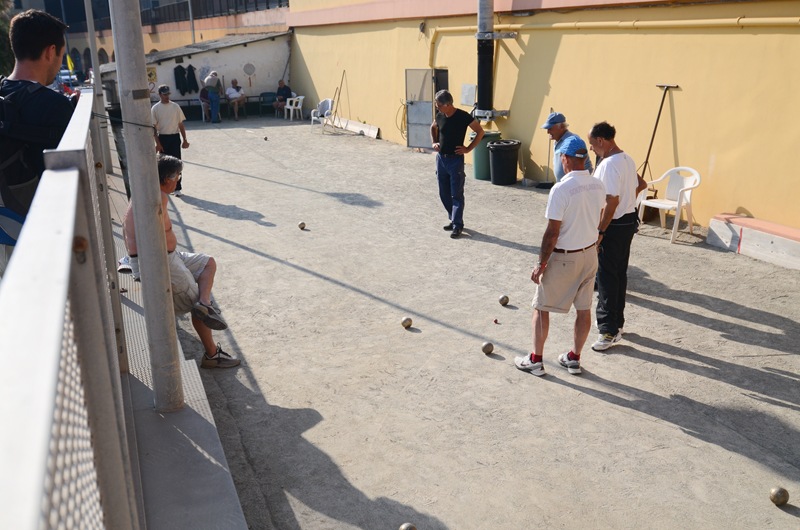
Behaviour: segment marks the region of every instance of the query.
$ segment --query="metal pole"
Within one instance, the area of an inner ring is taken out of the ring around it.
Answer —
[[[477,38],[478,66],[477,76],[478,100],[478,110],[491,112],[493,108],[493,79],[494,41],[493,0],[479,0],[478,7],[478,34]]]
[[[663,92],[662,97],[653,131],[645,160],[642,166],[641,176],[644,178],[646,173],[653,144],[665,100],[669,89],[674,88],[678,88],[678,85],[659,84],[657,87],[662,88]]]
[[[84,6],[86,14],[86,27],[93,69],[99,67],[99,61],[97,51],[95,27],[91,0],[84,0]],[[102,122],[98,121],[100,132],[99,136],[100,148],[106,173],[110,172],[113,166],[108,135],[107,119]],[[94,78],[94,98],[93,109],[94,115],[93,120],[98,120],[98,114],[104,114],[103,97],[100,80],[100,71],[98,69]],[[88,65],[84,65],[85,70],[88,69]]]
[[[70,57],[70,61],[71,60],[69,40],[68,37],[68,30],[65,34],[66,55]],[[67,24],[63,0],[60,0],[61,11],[62,17],[62,23]],[[70,74],[74,73],[70,68]],[[67,64],[69,65],[69,60]]]
[[[194,0],[187,0],[188,5],[189,17],[191,32],[192,43],[195,44],[195,30],[193,12],[192,5],[192,1]]]
[[[156,157],[151,121],[149,91],[145,65],[143,41],[141,35],[141,16],[138,9],[133,9],[123,0],[112,0],[110,4],[112,28],[116,59],[122,117],[126,122],[124,132],[132,195],[135,202],[134,219],[141,275],[145,318],[156,409],[161,412],[180,409],[184,402],[174,310],[172,300],[163,219],[168,213],[161,208],[161,193],[158,183]]]

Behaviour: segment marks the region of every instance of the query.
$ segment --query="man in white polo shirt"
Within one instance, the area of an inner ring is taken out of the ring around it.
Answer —
[[[567,313],[573,304],[577,313],[575,323],[572,349],[558,357],[559,364],[571,374],[581,374],[580,355],[591,328],[591,310],[594,282],[598,264],[596,245],[598,239],[597,228],[605,202],[606,192],[602,182],[592,177],[584,167],[588,154],[585,143],[577,136],[569,136],[560,147],[560,161],[565,173],[565,177],[551,188],[545,214],[548,224],[542,239],[538,263],[532,272],[531,280],[538,285],[533,301],[534,312],[532,321],[533,353],[515,358],[515,364],[518,369],[540,376],[546,375],[542,360],[544,346],[549,330],[549,312]]]

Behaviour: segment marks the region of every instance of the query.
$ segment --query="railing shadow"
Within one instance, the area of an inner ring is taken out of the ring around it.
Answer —
[[[236,205],[232,205],[219,203],[186,195],[183,195],[180,199],[184,202],[200,210],[211,213],[225,219],[251,221],[258,225],[266,227],[276,227],[274,223],[264,220],[264,215],[259,212],[242,208]]]
[[[269,517],[274,527],[287,530],[301,530],[302,526],[295,515],[298,501],[308,508],[340,523],[367,530],[377,528],[397,528],[405,522],[413,522],[419,529],[444,530],[448,527],[441,521],[410,506],[386,497],[370,498],[351,483],[331,457],[306,439],[302,434],[326,419],[314,408],[287,408],[270,404],[258,389],[258,382],[246,366],[242,366],[237,373],[202,373],[204,385],[209,391],[209,401],[215,406],[214,392],[224,392],[223,411],[214,410],[214,415],[229,414],[238,425],[235,429],[240,433],[242,443],[247,449],[247,464],[252,470],[266,505],[262,517]],[[248,520],[250,527],[258,527],[258,521]],[[246,500],[248,493],[240,491],[240,497]],[[248,517],[255,518],[260,514],[250,512]],[[186,339],[197,340],[186,334]]]
[[[653,279],[641,269],[630,266],[627,301],[657,313],[661,313],[693,325],[702,327],[719,332],[722,338],[739,343],[759,346],[795,355],[800,353],[797,345],[800,341],[800,325],[795,321],[785,317],[714,296],[686,290],[675,289]],[[705,309],[709,312],[739,320],[734,322],[681,309],[678,303],[691,305]],[[761,326],[769,326],[779,331],[772,332],[761,330],[750,323],[757,323]],[[657,301],[639,296],[635,293],[665,300],[665,302]]]
[[[625,340],[616,351],[623,352],[626,356],[656,364],[661,364],[668,367],[729,384],[750,392],[755,392],[774,399],[798,405],[794,407],[788,404],[775,402],[781,406],[800,411],[800,394],[796,387],[798,381],[796,376],[728,362],[717,356],[707,356],[686,349],[632,333],[624,333]],[[662,356],[648,353],[645,348],[665,354]],[[641,347],[626,349],[624,344],[631,343]]]
[[[528,245],[512,241],[488,234],[466,227],[463,233],[475,241],[485,243],[493,244],[507,248],[521,251],[527,253],[538,253],[541,248],[537,245]]]
[[[234,171],[228,169],[190,162],[184,160],[184,165],[192,165],[224,173],[262,181],[307,192],[328,196],[348,205],[372,208],[383,206],[382,202],[372,199],[367,196],[359,193],[325,192],[297,185],[257,176]],[[186,200],[186,195],[183,199]]]
[[[614,390],[623,396],[581,384],[575,384],[560,378],[551,378],[551,382],[562,385],[613,405],[633,410],[675,425],[685,433],[698,439],[738,454],[769,468],[788,479],[796,478],[796,470],[800,463],[800,447],[786,441],[798,439],[800,432],[791,425],[771,415],[745,409],[705,404],[679,394],[673,394],[667,397],[603,378],[594,373],[584,372],[582,379]]]

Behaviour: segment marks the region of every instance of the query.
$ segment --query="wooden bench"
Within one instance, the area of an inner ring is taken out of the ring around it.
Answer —
[[[800,229],[786,226],[767,221],[730,213],[724,213],[715,216],[711,219],[707,241],[711,245],[788,268],[800,270]]]
[[[172,99],[170,100],[180,105],[184,111],[187,120],[202,120],[202,108],[198,97],[192,98]],[[249,112],[255,109],[260,100],[259,96],[247,96],[247,100],[244,107],[245,111],[245,118]],[[227,98],[220,98],[220,113],[229,108],[229,104]],[[227,112],[229,117],[232,115],[232,109]]]

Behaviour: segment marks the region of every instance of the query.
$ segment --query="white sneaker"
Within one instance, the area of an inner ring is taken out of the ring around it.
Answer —
[[[132,272],[129,256],[125,256],[118,261],[118,273],[128,273]]]
[[[515,358],[515,365],[519,370],[526,371],[534,375],[538,376],[542,376],[546,375],[542,362],[532,362],[530,354],[525,356],[519,356]]]
[[[562,354],[557,358],[560,364],[567,369],[568,373],[575,375],[581,374],[582,372],[579,359],[570,359],[568,354],[573,352],[569,352]]]
[[[174,193],[174,196],[177,197],[182,197],[183,195],[181,191],[180,190],[176,190]]]
[[[592,344],[591,348],[595,351],[604,351],[608,349],[622,340],[623,331],[621,328],[615,336],[609,333],[604,333],[599,335],[598,340]]]

